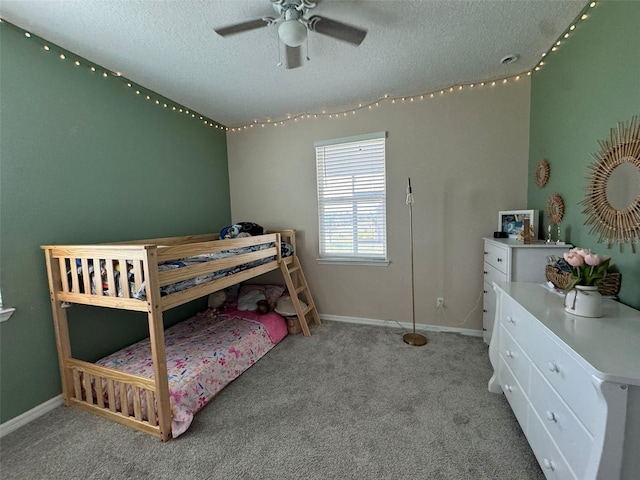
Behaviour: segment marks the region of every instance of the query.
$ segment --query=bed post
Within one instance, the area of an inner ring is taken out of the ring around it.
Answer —
[[[165,441],[171,438],[171,415],[165,345],[164,334],[163,315],[160,305],[160,295],[157,260],[157,247],[150,245],[146,247],[146,258],[144,262],[146,285],[150,341],[156,387],[156,400],[161,441]]]
[[[67,314],[66,309],[62,307],[61,301],[57,299],[56,291],[61,283],[59,263],[58,259],[53,257],[50,249],[45,248],[45,253],[50,296],[59,363],[64,400],[66,406],[71,406],[70,401],[74,391],[73,382],[73,377],[70,371],[67,367],[67,362],[71,357],[71,352]]]

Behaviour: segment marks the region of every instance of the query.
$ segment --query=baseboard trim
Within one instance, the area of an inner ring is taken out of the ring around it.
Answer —
[[[363,324],[376,326],[402,328],[413,331],[413,323],[399,322],[388,320],[374,319],[320,314],[321,320],[333,321],[347,323]],[[420,324],[416,324],[416,331],[429,331],[436,332],[455,333],[470,336],[479,337],[483,337],[483,332],[479,330],[469,329],[454,327]]]
[[[4,423],[0,424],[0,438],[16,430],[56,408],[64,403],[64,399],[62,394],[61,394],[53,398],[16,417]]]

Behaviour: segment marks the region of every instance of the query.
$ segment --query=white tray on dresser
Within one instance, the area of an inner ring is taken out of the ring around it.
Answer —
[[[489,382],[489,390],[494,393],[504,393],[531,446],[546,477],[550,479],[595,479],[608,480],[640,478],[640,312],[612,300],[604,300],[604,316],[600,318],[582,318],[565,313],[563,306],[563,297],[537,283],[498,282],[493,284],[497,295],[496,315],[489,350],[494,373]]]

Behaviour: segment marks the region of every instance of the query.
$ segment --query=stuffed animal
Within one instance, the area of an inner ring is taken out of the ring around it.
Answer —
[[[256,290],[249,293],[243,296],[239,297],[237,307],[238,310],[245,311],[253,311],[257,310],[258,306],[258,302],[263,300],[266,301],[265,295],[261,292]]]
[[[264,314],[268,313],[271,309],[269,304],[267,300],[259,300],[257,303],[257,310],[260,314]]]
[[[210,308],[217,309],[221,307],[225,303],[226,299],[226,294],[224,290],[220,290],[209,295],[208,300],[208,307]]]
[[[220,238],[228,239],[233,238],[262,235],[266,232],[263,227],[255,223],[251,222],[239,222],[230,226],[223,228],[220,233]]]

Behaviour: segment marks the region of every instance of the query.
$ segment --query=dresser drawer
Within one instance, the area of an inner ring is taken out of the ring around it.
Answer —
[[[586,427],[593,436],[597,430],[597,426],[601,421],[602,408],[599,404],[597,390],[593,387],[591,375],[583,368],[549,336],[537,327],[535,335],[538,340],[535,346],[527,350],[531,359],[541,374]]]
[[[546,381],[537,369],[533,368],[531,374],[531,386],[529,390],[529,399],[533,409],[554,441],[574,473],[579,478],[583,478],[588,464],[593,444],[592,437]]]
[[[504,361],[520,384],[528,392],[531,366],[531,362],[526,356],[519,345],[502,325],[499,337],[499,351],[502,356]]]
[[[528,400],[521,385],[517,381],[515,377],[500,355],[499,357],[498,364],[498,377],[500,385],[522,429],[526,432],[527,428],[528,404]]]
[[[485,241],[484,252],[485,262],[494,267],[501,272],[505,274],[509,273],[508,257],[509,259],[508,249],[496,245]]]
[[[529,426],[526,432],[527,438],[539,464],[548,480],[556,479],[561,480],[579,480],[571,470],[546,430],[541,421],[529,405]]]
[[[507,275],[494,267],[485,262],[483,266],[484,281],[490,285],[492,285],[492,282],[507,281]]]
[[[531,344],[536,342],[532,337],[536,329],[534,325],[534,320],[523,308],[508,297],[504,297],[500,314],[500,323],[511,335],[518,343],[523,350],[527,352],[537,347]]]

